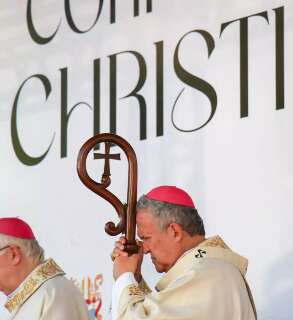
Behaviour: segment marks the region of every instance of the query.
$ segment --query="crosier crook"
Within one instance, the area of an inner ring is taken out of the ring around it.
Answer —
[[[116,226],[112,221],[105,223],[105,231],[110,235],[114,236],[125,232],[126,243],[125,244],[125,251],[130,254],[138,252],[138,247],[135,239],[136,219],[137,182],[137,161],[135,153],[130,144],[123,138],[117,135],[109,133],[102,133],[94,136],[84,143],[79,152],[77,162],[77,168],[78,176],[85,186],[109,202],[115,209],[120,220]],[[119,146],[126,154],[128,161],[128,180],[127,203],[123,204],[116,196],[106,189],[111,183],[110,174],[110,169],[109,160],[111,159],[120,160],[120,154],[109,154],[111,144]],[[105,154],[94,153],[94,159],[105,159],[104,170],[100,183],[97,182],[90,178],[87,172],[86,165],[86,160],[90,151],[97,145],[101,143],[105,143]]]

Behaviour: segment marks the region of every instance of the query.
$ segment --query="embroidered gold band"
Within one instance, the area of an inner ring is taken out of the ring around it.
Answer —
[[[64,275],[64,271],[55,263],[53,259],[49,259],[38,266],[24,282],[14,295],[10,298],[8,300],[5,305],[9,312],[11,313],[21,306],[40,286],[46,281],[58,275]]]

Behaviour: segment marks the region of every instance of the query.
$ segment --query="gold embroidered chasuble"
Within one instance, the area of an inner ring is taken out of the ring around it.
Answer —
[[[249,289],[244,277],[246,272],[248,260],[235,253],[227,246],[219,236],[216,236],[206,240],[199,245],[188,252],[182,257],[175,264],[156,285],[156,292],[151,292],[145,285],[141,286],[141,283],[137,286],[132,285],[125,288],[120,296],[117,320],[193,320],[256,320],[256,314],[252,297]]]
[[[64,277],[64,271],[55,263],[53,259],[49,259],[39,265],[38,265],[17,289],[8,299],[5,305],[11,315],[11,320],[70,320],[87,320],[89,319],[86,305],[79,291],[74,285],[73,283]]]

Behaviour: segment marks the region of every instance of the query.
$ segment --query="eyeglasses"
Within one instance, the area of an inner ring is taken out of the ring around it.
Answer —
[[[5,249],[10,247],[11,246],[7,245],[5,246],[1,248],[0,247],[0,251],[4,250]]]

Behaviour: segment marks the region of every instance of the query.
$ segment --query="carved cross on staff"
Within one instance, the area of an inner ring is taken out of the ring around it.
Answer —
[[[88,188],[108,201],[115,209],[120,219],[119,223],[116,225],[112,222],[107,222],[105,226],[105,231],[111,235],[117,235],[120,233],[125,233],[126,242],[125,245],[125,250],[129,253],[134,253],[138,251],[138,247],[135,239],[136,217],[137,178],[137,162],[135,152],[129,143],[121,137],[114,134],[98,134],[86,141],[80,149],[77,161],[77,168],[78,174],[81,180]],[[110,174],[110,159],[116,160],[120,160],[120,154],[110,154],[110,147],[112,144],[119,146],[126,154],[128,162],[128,175],[127,198],[127,203],[123,204],[116,196],[106,189],[111,183]],[[98,183],[89,176],[86,167],[86,160],[89,153],[96,145],[101,143],[105,143],[105,154],[98,153],[94,153],[94,159],[105,159],[104,168],[104,172],[101,179],[101,183]]]
[[[105,142],[105,154],[103,154],[95,152],[94,155],[94,159],[105,159],[104,166],[104,170],[101,181],[105,186],[109,186],[111,182],[110,175],[111,177],[110,168],[110,159],[117,160],[121,160],[120,158],[120,154],[110,154],[110,146],[111,144],[107,142]]]

